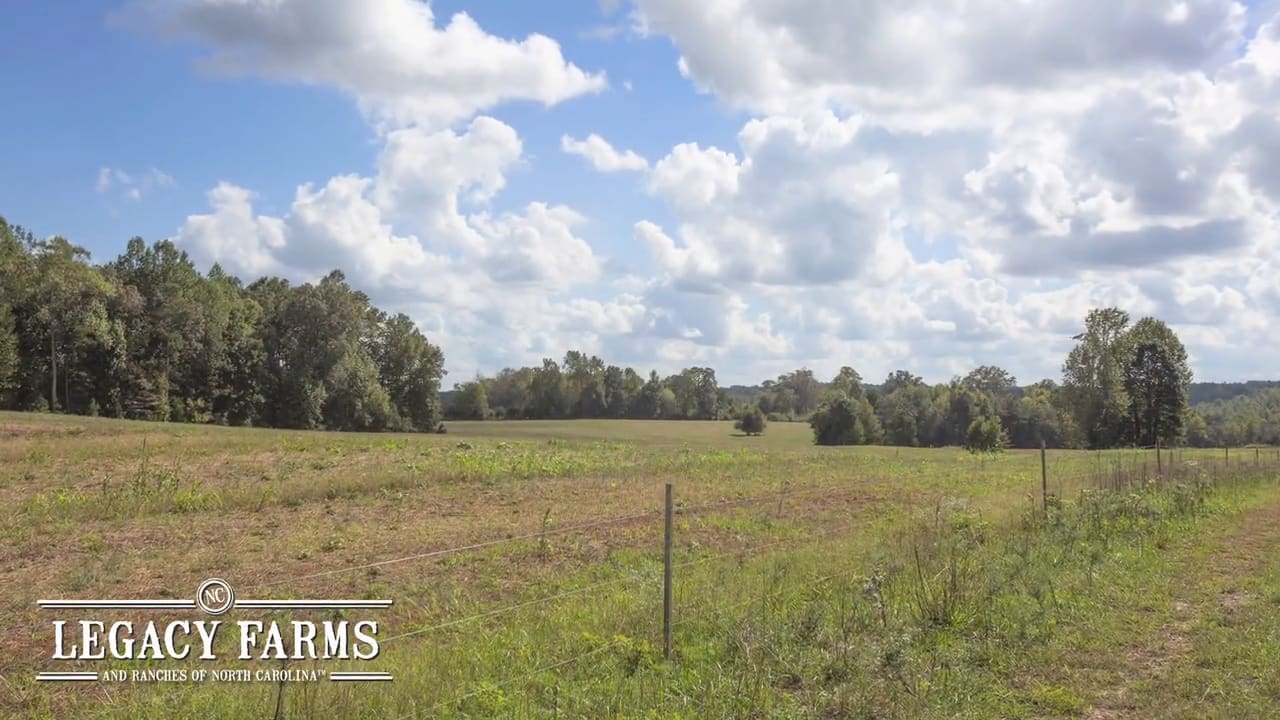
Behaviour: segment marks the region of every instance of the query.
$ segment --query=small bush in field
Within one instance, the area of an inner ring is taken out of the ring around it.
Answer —
[[[752,407],[744,412],[736,422],[734,428],[749,436],[759,435],[763,433],[766,425],[765,416],[758,407]]]

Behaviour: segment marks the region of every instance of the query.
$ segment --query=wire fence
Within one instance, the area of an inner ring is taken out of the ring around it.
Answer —
[[[1151,447],[1096,453],[1093,459],[1081,462],[1077,452],[1066,462],[1049,463],[1051,452],[1042,449],[1038,468],[1023,472],[1034,505],[1047,514],[1051,499],[1083,491],[1120,492],[1140,491],[1191,480],[1218,483],[1233,475],[1280,471],[1280,449],[1262,448],[1223,449],[1222,453]],[[664,599],[663,632],[669,640],[672,630],[736,610],[763,599],[757,595],[732,603],[714,602],[697,607],[671,608],[672,596],[659,571],[664,569],[666,578],[684,578],[693,569],[736,558],[742,562],[814,547],[835,538],[848,536],[867,526],[862,518],[825,527],[811,514],[789,519],[799,521],[787,536],[676,561],[670,548],[662,555],[662,563],[603,580],[403,630],[379,641],[388,644],[502,617],[522,611],[627,588],[652,586],[654,599]],[[838,515],[852,510],[858,501],[867,499],[866,491],[847,483],[827,483],[797,487],[782,485],[778,491],[663,508],[487,540],[270,581],[259,586],[265,588],[387,566],[476,552],[525,541],[543,541],[551,537],[673,518],[676,523],[713,517],[726,511],[777,505],[769,515],[778,518],[785,503],[801,512],[798,501],[817,496]],[[456,706],[482,694],[525,682],[619,647],[625,641],[619,639],[495,682],[485,681],[457,695],[411,711],[400,718],[432,717],[443,708]],[[856,565],[831,573],[789,587],[802,589],[856,573],[860,568]],[[941,470],[902,475],[902,484],[909,485],[913,480],[938,479],[949,471]],[[656,546],[650,559],[657,561]]]

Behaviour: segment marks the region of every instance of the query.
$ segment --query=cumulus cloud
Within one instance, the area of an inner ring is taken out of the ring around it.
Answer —
[[[354,4],[329,0],[185,0],[176,4],[136,3],[161,30],[203,43],[209,70],[336,88],[351,95],[375,128],[380,146],[373,171],[299,185],[284,213],[259,213],[251,191],[226,183],[209,192],[209,212],[187,218],[178,240],[197,257],[252,275],[270,272],[305,278],[342,266],[354,281],[394,300],[445,345],[452,370],[495,369],[578,348],[622,362],[671,370],[696,362],[716,366],[726,382],[751,382],[804,364],[826,375],[849,363],[874,380],[901,366],[937,381],[981,363],[1002,364],[1026,381],[1054,375],[1089,307],[1113,304],[1166,318],[1198,349],[1192,359],[1212,373],[1234,366],[1222,356],[1280,349],[1260,331],[1280,316],[1280,121],[1280,14],[1228,0],[912,0],[847,3],[763,0],[634,0],[629,20],[639,36],[670,38],[688,83],[745,116],[736,137],[713,142],[695,133],[649,159],[627,148],[622,128],[560,138],[560,148],[600,172],[629,173],[654,202],[616,222],[650,265],[627,258],[626,277],[602,284],[608,254],[593,233],[593,210],[526,196],[515,210],[501,204],[511,173],[547,160],[528,156],[518,130],[484,113],[508,100],[556,104],[605,89],[605,74],[575,66],[548,37],[498,38],[464,14],[438,19],[428,3],[398,0]],[[123,182],[110,169],[99,179],[113,190]]]
[[[648,169],[649,163],[645,158],[631,150],[619,151],[597,134],[592,133],[585,140],[577,140],[568,135],[561,136],[561,149],[566,153],[579,156],[587,160],[592,167],[600,172],[643,171]]]
[[[399,125],[412,123],[447,124],[510,100],[528,100],[550,105],[606,88],[604,73],[586,71],[564,59],[557,41],[537,33],[520,40],[502,39],[483,30],[470,15],[461,12],[440,23],[429,3],[412,0],[181,0],[177,3],[158,0],[135,0],[119,17],[124,23],[152,28],[176,38],[195,39],[210,49],[202,67],[216,73],[263,76],[274,80],[335,87],[355,97],[363,111],[376,119]]]
[[[739,134],[742,157],[714,147],[680,144],[655,165],[648,187],[679,215],[679,243],[652,222],[636,226],[637,237],[649,247],[662,270],[683,281],[709,283],[822,284],[860,278],[875,280],[893,271],[901,253],[901,241],[892,213],[900,194],[899,177],[886,162],[857,151],[858,120],[841,120],[829,112],[802,118],[772,118],[747,124]]]
[[[570,208],[534,202],[521,213],[459,212],[459,194],[465,190],[498,182],[483,168],[449,164],[457,145],[470,146],[470,135],[441,131],[444,136],[403,143],[398,149],[412,154],[414,163],[400,156],[396,147],[388,146],[379,176],[337,175],[320,188],[308,183],[298,187],[288,213],[281,218],[254,214],[249,191],[224,183],[209,195],[213,213],[189,217],[177,238],[196,258],[255,275],[265,268],[284,268],[302,277],[316,277],[337,266],[358,284],[437,298],[451,284],[438,279],[453,273],[472,281],[480,274],[488,285],[522,285],[556,292],[595,278],[599,266],[590,246],[573,232],[583,218]],[[394,228],[387,213],[416,217],[402,226],[419,227],[431,234],[420,236]],[[492,133],[489,122],[473,126]]]
[[[689,3],[678,0],[636,0],[644,30],[670,36],[681,52],[680,70],[703,89],[750,108],[773,113],[797,99],[856,101],[862,106],[889,103],[906,92],[921,101],[957,99],[966,90],[1060,88],[1087,78],[1146,72],[1153,69],[1193,70],[1229,61],[1244,40],[1246,9],[1234,0],[1184,0],[1165,2],[1149,0],[1048,0],[1034,3],[999,0],[872,0],[855,3],[831,3],[819,1],[723,0]]]
[[[1217,346],[1258,346],[1248,329],[1275,312],[1276,286],[1265,269],[1277,267],[1278,177],[1269,161],[1280,147],[1280,126],[1273,120],[1280,93],[1280,15],[1226,0],[1100,3],[1055,1],[1041,3],[953,2],[783,3],[761,0],[691,3],[635,0],[643,32],[670,37],[680,53],[678,68],[695,86],[755,115],[739,132],[738,147],[724,150],[684,142],[656,163],[648,184],[676,216],[670,223],[637,222],[634,235],[673,283],[728,295],[745,292],[754,310],[780,320],[797,361],[853,347],[912,348],[911,364],[938,371],[1000,352],[1014,369],[1051,375],[1089,307],[1116,303],[1136,314],[1156,312],[1189,332],[1215,323]]]

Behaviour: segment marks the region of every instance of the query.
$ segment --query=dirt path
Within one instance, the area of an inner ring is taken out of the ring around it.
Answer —
[[[1178,662],[1195,653],[1194,628],[1201,619],[1212,615],[1234,614],[1256,599],[1253,594],[1238,588],[1243,582],[1263,572],[1280,547],[1280,499],[1273,496],[1265,506],[1252,509],[1238,516],[1239,524],[1225,532],[1201,536],[1201,545],[1183,554],[1172,582],[1173,596],[1171,616],[1144,646],[1129,650],[1124,665],[1126,670],[1116,675],[1116,682],[1099,693],[1101,699],[1084,715],[1085,720],[1134,720],[1151,718],[1158,708],[1149,706],[1139,689],[1161,682]]]

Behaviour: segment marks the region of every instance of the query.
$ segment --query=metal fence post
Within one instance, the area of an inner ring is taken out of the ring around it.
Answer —
[[[672,629],[673,577],[672,549],[673,543],[673,484],[669,482],[665,484],[664,529],[664,544],[663,548],[664,560],[663,632],[664,659],[670,660],[672,651]]]
[[[1048,517],[1047,490],[1047,474],[1046,445],[1042,439],[1040,451],[1042,483],[1042,500],[1044,516],[1047,521]]]

